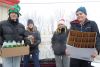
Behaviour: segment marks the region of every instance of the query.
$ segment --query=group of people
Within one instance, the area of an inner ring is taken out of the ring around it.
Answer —
[[[25,30],[24,24],[23,26],[20,22],[19,24],[19,17],[21,14],[19,13],[20,9],[19,5],[16,5],[12,6],[9,10],[8,16],[9,14],[8,20],[1,21],[0,24],[0,48],[2,47],[3,43],[3,42],[7,41],[5,42],[12,41],[10,42],[14,41],[18,42],[22,42],[23,39],[25,44],[25,45],[29,45],[30,47],[30,51],[29,55],[25,55],[23,58],[24,65],[22,66],[25,67],[29,67],[28,64],[30,58],[30,54],[32,55],[32,59],[34,63],[34,67],[40,67],[39,60],[39,51],[38,46],[41,42],[41,39],[39,31],[38,32],[36,25],[35,27],[34,23],[32,19],[29,19],[27,23],[27,27]],[[6,67],[20,67],[21,57],[22,56],[17,56],[13,57],[2,57],[3,65],[1,66]]]
[[[100,48],[100,41],[99,43],[100,39],[100,36],[98,27],[95,21],[89,20],[87,17],[87,12],[85,7],[79,7],[76,11],[76,17],[78,18],[70,22],[70,26],[71,25],[69,30],[68,30],[66,25],[65,27],[64,20],[59,20],[58,23],[58,27],[55,32],[52,38],[52,47],[54,51],[56,63],[56,67],[93,67],[91,66],[91,62],[90,60],[86,60],[74,58],[70,58],[70,61],[68,57],[69,55],[70,57],[70,52],[69,54],[67,48],[66,44],[68,43],[66,43],[69,31],[74,30],[74,31],[87,32],[95,32],[97,33],[96,40],[96,50],[94,50],[93,55],[92,53],[91,57],[94,58],[99,54]]]
[[[96,49],[98,50],[94,51],[94,53],[90,56],[93,58],[95,58],[99,53],[100,49],[100,45],[99,41],[100,39],[99,30],[97,25],[95,21],[89,20],[87,17],[87,12],[85,8],[86,7],[79,7],[76,11],[76,15],[77,19],[73,21],[70,22],[71,27],[69,28],[71,29],[67,29],[67,27],[65,23],[65,20],[63,19],[59,20],[58,23],[57,28],[53,35],[51,40],[52,46],[52,48],[54,52],[56,64],[56,67],[92,67],[91,65],[91,61],[82,60],[82,59],[73,58],[69,58],[70,56],[69,52],[68,54],[67,45],[66,47],[67,41],[66,43],[68,35],[68,34],[70,30],[75,30],[83,32],[95,32],[97,33],[96,42]],[[25,43],[25,45],[29,45],[30,47],[30,51],[29,55],[25,55],[23,58],[24,65],[22,66],[25,67],[29,67],[29,64],[28,63],[30,59],[30,55],[32,55],[32,59],[34,63],[34,67],[40,67],[39,58],[39,50],[38,46],[41,42],[41,39],[39,31],[38,31],[36,26],[34,25],[34,21],[31,19],[30,18],[27,22],[27,26],[26,30],[23,24],[19,23],[19,17],[21,14],[19,13],[20,9],[21,8],[17,5],[13,5],[15,6],[12,6],[9,10],[8,16],[9,14],[8,20],[2,21],[0,23],[0,49],[2,46],[4,41],[11,41],[22,42],[23,39]],[[17,56],[15,57],[6,57],[2,58],[3,62],[3,67],[20,67],[21,56]]]

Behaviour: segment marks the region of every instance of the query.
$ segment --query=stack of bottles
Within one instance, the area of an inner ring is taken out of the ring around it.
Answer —
[[[8,41],[4,41],[2,48],[8,48],[19,47],[24,46],[24,40],[22,40],[22,42],[10,41],[6,42]]]

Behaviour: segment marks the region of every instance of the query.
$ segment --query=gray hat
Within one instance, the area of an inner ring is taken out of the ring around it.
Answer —
[[[28,19],[27,24],[27,25],[32,24],[34,25],[34,23],[32,19]]]

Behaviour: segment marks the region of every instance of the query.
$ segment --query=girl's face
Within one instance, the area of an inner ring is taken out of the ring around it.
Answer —
[[[79,11],[76,13],[77,19],[79,22],[84,22],[87,17],[88,16],[83,13],[84,12]]]
[[[62,24],[62,23],[66,23],[63,21],[58,21],[60,22],[57,22],[61,24],[58,24],[58,28],[60,29],[64,27],[66,25]]]
[[[28,26],[31,30],[33,28],[33,24],[29,24]]]

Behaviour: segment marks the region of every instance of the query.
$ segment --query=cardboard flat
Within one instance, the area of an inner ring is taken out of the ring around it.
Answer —
[[[72,46],[80,48],[95,48],[96,40],[96,34],[97,36],[96,32],[84,32],[76,31],[72,30],[74,31],[70,31],[68,35],[67,43]]]
[[[67,46],[68,52],[69,53],[71,58],[81,59],[84,60],[93,61],[93,58],[91,56],[96,49],[94,48],[79,48],[71,46]]]
[[[1,54],[1,57],[7,57],[20,56],[29,54],[29,46],[22,46],[20,47],[7,48],[1,48],[1,52],[0,50]]]

